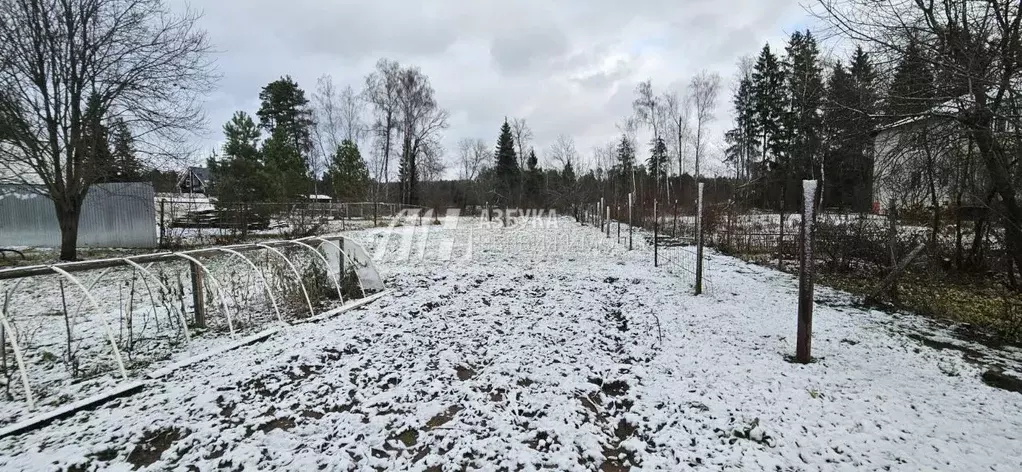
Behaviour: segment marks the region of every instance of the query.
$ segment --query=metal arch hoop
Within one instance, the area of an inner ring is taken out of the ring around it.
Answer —
[[[318,240],[330,246],[332,246],[338,250],[340,257],[344,257],[354,268],[356,263],[337,243],[318,236],[314,236],[306,239]],[[356,278],[359,284],[359,288],[362,293],[362,298],[366,298],[366,293],[361,279],[356,272]],[[344,275],[343,274],[339,274],[339,278]]]
[[[155,282],[168,294],[172,291],[157,277],[145,267],[127,258],[122,258],[126,263],[139,270]],[[168,305],[172,306],[179,316],[179,320],[182,324],[182,330],[187,344],[190,344],[190,335],[188,334],[187,321],[182,310],[173,303],[168,303]]]
[[[235,336],[235,331],[233,325],[233,321],[230,315],[230,311],[225,299],[223,289],[219,282],[209,269],[197,259],[185,253],[172,253],[174,256],[182,258],[198,265],[205,274],[208,275],[216,290],[226,317],[228,322],[228,326],[232,337]]]
[[[0,321],[7,336],[11,343],[15,356],[15,360],[19,367],[21,379],[26,396],[26,400],[30,409],[35,407],[34,398],[30,386],[27,372],[20,347],[17,341],[16,336],[7,318],[5,309],[0,309]],[[4,342],[1,338],[0,342]]]
[[[102,318],[102,313],[98,303],[89,290],[75,277],[66,271],[57,266],[49,265],[50,269],[69,280],[81,289],[90,302],[96,312],[96,315],[99,320],[112,347],[114,356],[120,373],[123,378],[127,378],[127,374],[120,351],[107,323]]]
[[[316,316],[306,289],[301,277],[300,273],[291,261],[280,251],[268,245],[260,243],[261,244],[255,244],[276,254],[285,261],[295,274],[297,282],[298,282],[308,306],[310,314],[310,316]]]
[[[218,248],[220,251],[242,258],[258,275],[271,302],[277,316],[279,322],[283,322],[283,319],[274,296],[268,282],[260,269],[248,258],[241,253],[232,249],[226,248]]]
[[[323,262],[329,278],[329,263],[325,256],[318,251],[315,247],[298,240],[289,240],[287,241],[281,241],[281,243],[295,244],[308,249],[314,253]],[[334,284],[342,305],[344,301],[342,292],[338,280],[341,274],[339,274],[337,279],[331,279]]]

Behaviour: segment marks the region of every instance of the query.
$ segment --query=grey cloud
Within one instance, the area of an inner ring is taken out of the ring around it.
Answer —
[[[311,94],[318,76],[330,73],[339,85],[359,87],[377,59],[383,56],[421,67],[430,77],[441,105],[452,111],[451,126],[444,141],[452,157],[458,138],[469,137],[493,140],[505,115],[526,118],[534,128],[536,150],[546,150],[559,133],[574,136],[581,155],[617,136],[614,125],[630,113],[634,85],[649,76],[659,92],[674,84],[681,89],[699,69],[719,70],[724,78],[717,133],[728,126],[729,82],[738,56],[756,53],[766,40],[779,44],[785,33],[806,19],[797,0],[652,0],[631,3],[618,0],[522,0],[514,2],[449,0],[383,0],[375,2],[315,0],[207,0],[200,5],[205,14],[199,25],[208,30],[216,49],[223,78],[219,91],[206,102],[211,129],[201,148],[209,149],[218,142],[221,124],[238,108],[254,113],[259,89],[271,80],[289,73]],[[183,5],[185,0],[168,0]]]

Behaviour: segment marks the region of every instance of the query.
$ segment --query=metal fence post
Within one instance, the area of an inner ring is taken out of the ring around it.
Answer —
[[[677,231],[678,209],[678,201],[676,198],[674,201],[673,217],[672,232],[672,236],[677,237]]]
[[[617,243],[620,244],[621,240],[621,226],[620,207],[620,203],[618,203],[615,210],[617,223]]]
[[[161,197],[160,204],[160,218],[159,247],[165,247],[165,227],[166,229],[165,220],[165,206],[166,200]]]
[[[628,221],[629,219],[628,249],[631,250],[633,249],[633,242],[632,244],[633,236],[633,194],[629,192],[628,197]]]
[[[702,293],[703,265],[703,249],[704,245],[703,236],[703,197],[704,183],[698,183],[697,204],[696,227],[697,252],[695,285],[694,292],[696,296]]]
[[[609,240],[610,234],[610,229],[611,225],[610,221],[610,207],[606,206],[606,236]]]
[[[654,267],[658,267],[658,229],[657,206],[657,201],[658,200],[654,199],[653,211],[653,215],[654,247]]]
[[[797,334],[796,361],[800,363],[809,363],[811,359],[811,348],[814,282],[814,258],[813,251],[815,219],[814,209],[817,180],[803,180],[803,201],[801,229],[799,290]]]
[[[194,262],[190,262],[190,270],[192,287],[194,318],[194,323],[197,328],[206,328],[206,318],[204,298],[204,274],[200,266]]]

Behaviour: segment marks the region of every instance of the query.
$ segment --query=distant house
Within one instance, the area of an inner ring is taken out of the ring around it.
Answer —
[[[189,167],[186,171],[182,172],[177,184],[177,188],[181,193],[188,194],[206,194],[211,183],[211,175],[208,169],[204,167]]]
[[[976,200],[987,186],[986,178],[977,158],[978,150],[961,125],[953,117],[962,105],[951,100],[935,107],[930,113],[906,118],[877,129],[874,142],[873,211],[885,214],[893,205],[902,210],[931,210],[933,206],[931,191],[931,180],[938,208],[957,206],[959,196],[963,206],[973,206],[981,203]]]

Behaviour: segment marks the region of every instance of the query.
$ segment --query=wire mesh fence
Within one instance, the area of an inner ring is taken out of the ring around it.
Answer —
[[[389,220],[407,209],[420,209],[424,207],[380,202],[338,202],[316,201],[284,202],[219,202],[204,196],[182,195],[157,195],[156,209],[159,246],[169,248],[192,247],[214,244],[231,244],[251,239],[282,238],[286,239],[386,225]]]

